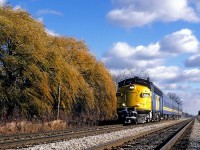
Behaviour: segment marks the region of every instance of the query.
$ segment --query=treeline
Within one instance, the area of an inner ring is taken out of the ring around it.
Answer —
[[[99,120],[110,119],[115,115],[116,107],[116,99],[115,95],[116,89],[111,76],[102,63],[96,60],[94,56],[91,55],[83,41],[79,41],[73,38],[51,36],[46,32],[43,24],[35,20],[26,12],[22,10],[14,10],[10,7],[1,7],[0,10],[0,115],[1,121],[16,119],[21,118],[31,120],[35,118],[42,120],[46,119],[50,120],[56,119],[58,111],[58,105],[60,100],[60,111],[59,118],[65,119],[70,121],[75,120],[86,122],[89,120]]]

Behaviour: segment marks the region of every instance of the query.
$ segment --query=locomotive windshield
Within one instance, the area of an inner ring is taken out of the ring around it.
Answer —
[[[118,86],[121,87],[125,85],[134,84],[138,84],[143,85],[147,87],[149,86],[149,81],[144,79],[142,79],[135,77],[137,78],[132,78],[124,80],[118,83]]]

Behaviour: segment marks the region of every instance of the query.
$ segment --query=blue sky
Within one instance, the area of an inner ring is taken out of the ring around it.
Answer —
[[[57,1],[53,0],[0,0],[0,5],[7,2],[16,9],[23,9],[27,11],[37,20],[43,22],[48,33],[57,36],[61,35],[71,37],[85,41],[90,51],[96,58],[104,63],[113,75],[122,74],[129,76],[143,72],[147,73],[155,84],[166,92],[175,92],[182,99],[184,111],[196,115],[200,108],[200,20],[200,0],[167,0],[163,1],[159,0],[75,0],[61,0]]]

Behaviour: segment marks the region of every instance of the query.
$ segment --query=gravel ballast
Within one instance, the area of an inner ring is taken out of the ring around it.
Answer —
[[[193,128],[189,141],[189,145],[187,149],[189,150],[194,149],[200,149],[200,122],[199,122],[195,119],[194,125]]]
[[[71,150],[75,150],[73,149],[80,150],[85,149],[101,144],[105,143],[122,138],[129,136],[135,135],[140,133],[141,132],[148,131],[157,128],[167,126],[175,122],[177,122],[180,120],[176,120],[174,121],[165,122],[158,124],[153,124],[142,127],[138,127],[136,128],[123,130],[109,133],[92,136],[89,136],[76,139],[72,139],[67,141],[62,141],[51,143],[44,144],[33,146],[34,147],[23,148],[23,150],[31,149],[32,150],[44,150],[48,149]]]

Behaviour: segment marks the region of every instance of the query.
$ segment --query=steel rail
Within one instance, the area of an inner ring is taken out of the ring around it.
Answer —
[[[0,144],[6,142],[19,140],[17,139],[27,139],[41,137],[45,137],[57,135],[64,134],[71,134],[75,132],[86,132],[84,131],[90,132],[92,130],[99,130],[107,128],[116,128],[121,129],[119,128],[126,129],[124,128],[129,128],[132,126],[125,127],[120,124],[121,125],[117,124],[119,125],[114,124],[116,125],[108,125],[100,126],[88,127],[78,128],[74,128],[63,130],[51,131],[45,132],[31,133],[23,134],[7,135],[0,135]],[[132,127],[136,127],[139,125],[135,125]]]
[[[61,130],[57,131],[53,131],[40,133],[24,134],[18,135],[0,136],[0,149],[18,148],[30,146],[42,143],[49,142],[57,141],[62,140],[68,140],[73,138],[77,138],[85,136],[95,135],[104,133],[108,133],[121,130],[127,129],[136,128],[140,126],[143,126],[151,124],[156,124],[154,123],[150,123],[146,124],[141,124],[129,126],[115,125],[99,126],[84,128],[78,129],[80,128],[75,129]]]
[[[79,129],[74,129],[55,131],[39,133],[26,134],[16,135],[4,136],[0,137],[0,149],[6,149],[11,148],[22,147],[27,145],[31,145],[46,142],[57,141],[59,140],[70,139],[79,137],[91,135],[98,134],[111,132],[127,128],[121,125],[110,125],[108,126],[101,126],[91,127]]]
[[[178,140],[181,136],[187,129],[194,121],[194,119],[192,120],[186,125],[171,137],[168,139],[167,138],[166,144],[158,146],[156,149],[164,150],[171,149],[173,146]]]
[[[136,135],[131,136],[122,138],[123,139],[120,139],[108,142],[108,143],[101,144],[87,149],[88,150],[98,150],[111,149],[122,145],[127,142],[131,141],[135,139],[140,138],[145,136],[156,132],[162,130],[166,128],[167,127],[162,127],[158,128],[148,131],[143,132]],[[186,120],[182,121],[181,121],[177,123],[177,122],[170,125],[171,126],[178,124],[185,121]]]
[[[93,130],[99,128],[97,129],[106,128],[109,126],[96,126],[94,127],[87,127],[79,128],[75,128],[64,130],[51,131],[45,132],[31,133],[23,134],[7,135],[0,135],[0,143],[4,142],[5,141],[10,141],[22,138],[24,139],[29,138],[44,136],[48,136],[57,135],[65,133],[79,132],[87,130]],[[120,125],[110,125],[109,128],[113,128],[112,127],[116,128],[116,126],[122,126]]]

